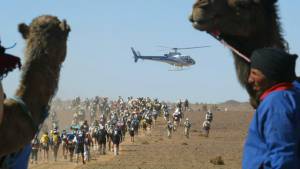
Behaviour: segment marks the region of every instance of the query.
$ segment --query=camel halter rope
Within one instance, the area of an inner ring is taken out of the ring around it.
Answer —
[[[225,40],[220,37],[220,32],[206,32],[209,34],[217,40],[223,44],[223,45],[231,50],[236,54],[246,61],[246,62],[251,63],[251,60],[247,57],[232,46],[228,44]]]

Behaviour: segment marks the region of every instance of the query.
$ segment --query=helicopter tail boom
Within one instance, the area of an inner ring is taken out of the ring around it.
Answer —
[[[134,62],[137,62],[140,55],[138,51],[135,51],[133,47],[131,47],[132,52],[134,56]]]

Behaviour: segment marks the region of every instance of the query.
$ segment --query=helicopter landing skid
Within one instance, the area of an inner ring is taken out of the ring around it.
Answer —
[[[171,71],[178,71],[187,70],[187,68],[179,67],[176,67],[176,66],[168,70]]]

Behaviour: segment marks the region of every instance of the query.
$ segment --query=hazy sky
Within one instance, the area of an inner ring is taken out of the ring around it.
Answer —
[[[205,33],[194,29],[188,19],[194,0],[103,0],[28,0],[24,1],[8,0],[1,3],[0,10],[1,25],[0,30],[2,45],[9,46],[16,42],[18,46],[6,52],[19,56],[23,59],[24,42],[17,30],[17,25],[22,22],[29,24],[36,16],[46,14],[56,15],[60,19],[66,19],[72,30],[69,34],[67,56],[62,69],[57,97],[68,99],[78,96],[86,97],[105,96],[115,98],[119,96],[148,96],[171,101],[175,101],[181,98],[187,98],[194,102],[221,102],[231,99],[242,101],[247,101],[248,97],[245,90],[241,88],[237,81],[233,65],[233,60],[229,50]],[[191,55],[197,64],[185,71],[168,71],[170,66],[163,63],[147,61],[140,61],[134,63],[130,47],[134,47],[146,55],[161,55],[169,51],[160,51],[159,45],[174,47],[185,47],[210,45],[210,48],[187,50],[181,51],[181,53]],[[279,9],[284,34],[290,46],[291,52],[300,54],[299,37],[299,12],[300,1],[288,1],[280,0]],[[3,80],[4,89],[8,96],[13,96],[19,82],[20,70],[16,70]],[[300,74],[299,63],[298,59],[297,73]]]

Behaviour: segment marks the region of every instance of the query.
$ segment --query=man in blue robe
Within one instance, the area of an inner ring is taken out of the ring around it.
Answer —
[[[259,95],[260,104],[257,108],[249,128],[248,135],[244,147],[244,151],[242,165],[242,169],[300,169],[300,90],[292,84],[296,80],[295,69],[295,63],[298,55],[291,55],[279,49],[269,48],[265,48],[254,51],[251,57],[251,68],[248,81]]]

